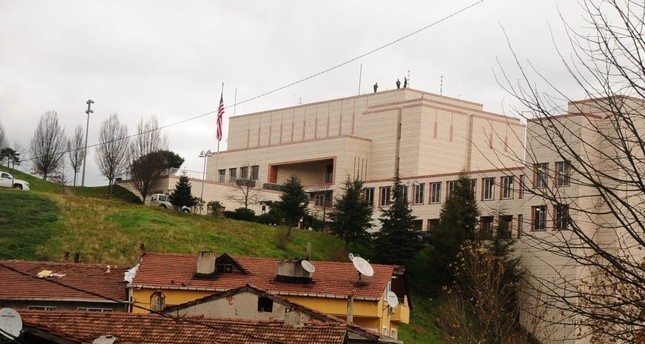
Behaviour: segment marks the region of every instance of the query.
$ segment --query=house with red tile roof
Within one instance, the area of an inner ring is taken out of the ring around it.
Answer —
[[[24,327],[19,341],[31,343],[54,343],[58,344],[97,343],[130,344],[150,343],[163,344],[192,344],[196,343],[221,344],[239,343],[244,344],[273,344],[330,343],[347,344],[347,325],[339,323],[310,322],[295,326],[281,321],[220,319],[200,317],[177,317],[155,314],[137,314],[120,312],[102,313],[79,311],[49,311],[19,310]]]
[[[226,291],[183,304],[163,309],[162,313],[180,317],[191,316],[204,316],[210,318],[223,318],[243,320],[277,320],[296,326],[301,326],[309,322],[341,323],[347,326],[348,336],[348,344],[389,343],[401,343],[397,340],[389,337],[363,328],[357,325],[348,323],[344,320],[291,302],[286,299],[266,292],[250,285]]]
[[[61,310],[86,310],[102,312],[110,312],[114,311],[127,312],[130,307],[127,286],[124,275],[129,269],[112,265],[98,264],[64,263],[36,261],[0,260],[0,308],[5,307],[20,309]]]
[[[316,270],[312,273],[303,270],[299,260],[285,260],[269,258],[232,257],[227,254],[217,256],[212,252],[201,252],[197,255],[146,253],[143,257],[130,287],[133,312],[148,312],[158,298],[163,298],[166,306],[174,306],[244,286],[250,285],[299,305],[340,318],[365,328],[394,338],[398,337],[398,328],[400,324],[409,322],[409,306],[404,276],[404,269],[398,266],[373,264],[373,276],[360,275],[351,262],[331,262],[317,261],[311,262]],[[398,297],[398,307],[390,307],[386,297],[389,291],[395,292]]]

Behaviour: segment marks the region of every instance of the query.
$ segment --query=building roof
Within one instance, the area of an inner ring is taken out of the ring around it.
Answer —
[[[309,323],[296,327],[276,321],[259,321],[224,319],[212,319],[200,317],[185,317],[181,318],[151,314],[138,314],[119,312],[100,313],[76,311],[45,311],[21,310],[20,313],[25,327],[33,326],[41,330],[48,329],[73,338],[77,338],[90,343],[98,337],[110,335],[116,337],[115,344],[154,343],[162,344],[205,343],[344,343],[347,329],[343,324],[333,323]]]
[[[0,300],[40,300],[63,301],[117,302],[105,299],[107,298],[123,302],[127,301],[127,285],[124,281],[124,273],[129,269],[100,264],[59,263],[53,262],[6,260],[0,260]],[[37,274],[48,275],[45,271],[50,271],[49,276],[40,278]]]
[[[282,260],[273,258],[259,258],[237,257],[236,261],[249,273],[220,273],[213,279],[198,279],[193,277],[196,271],[196,255],[147,253],[141,260],[141,264],[131,285],[136,288],[175,289],[217,291],[224,291],[244,286],[249,284],[273,294],[285,296],[309,296],[331,298],[346,298],[353,293],[355,300],[380,300],[388,283],[398,267],[390,265],[373,264],[374,275],[370,277],[361,276],[362,283],[357,283],[359,275],[351,262],[334,262],[316,261],[312,262],[316,269],[312,277],[312,283],[307,284],[276,282],[277,263]]]
[[[369,330],[340,318],[292,302],[284,298],[274,295],[250,285],[245,286],[229,290],[224,292],[211,295],[189,302],[164,309],[162,313],[171,314],[196,305],[205,304],[215,300],[223,299],[227,299],[235,295],[243,293],[251,293],[261,297],[265,297],[290,308],[291,312],[298,311],[303,313],[320,322],[333,323],[340,323],[346,326],[348,330],[359,336],[366,341],[378,341],[383,343],[392,342],[399,342],[379,333]]]

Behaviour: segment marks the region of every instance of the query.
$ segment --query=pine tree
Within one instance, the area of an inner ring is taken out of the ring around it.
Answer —
[[[299,221],[303,218],[306,213],[306,209],[308,204],[309,198],[302,185],[300,180],[297,176],[293,175],[281,185],[282,196],[280,196],[281,200],[278,204],[279,210],[283,213],[285,224],[291,227],[296,227]]]
[[[370,235],[368,231],[372,226],[371,222],[372,206],[368,203],[363,194],[363,182],[359,180],[355,180],[351,181],[347,179],[344,186],[344,194],[335,200],[333,209],[329,216],[332,221],[331,227],[332,231],[343,239],[347,248],[351,242],[355,248],[357,243],[369,241]]]
[[[188,207],[192,207],[197,204],[196,198],[192,196],[192,187],[189,181],[189,179],[184,173],[179,179],[175,186],[175,189],[169,194],[169,199],[173,206],[180,208],[184,206]]]
[[[375,260],[380,263],[403,265],[409,264],[413,260],[421,246],[420,240],[417,234],[413,230],[413,222],[415,218],[412,213],[407,200],[403,191],[403,188],[398,173],[395,176],[392,188],[392,202],[389,208],[383,209],[380,217],[381,227],[380,231],[376,233],[374,241],[375,254]]]
[[[454,264],[461,247],[465,240],[475,238],[476,230],[478,224],[479,210],[475,199],[474,192],[471,182],[467,177],[463,171],[459,176],[456,182],[453,190],[447,190],[449,195],[443,204],[440,213],[440,219],[439,224],[433,232],[433,247],[430,253],[430,275],[432,279],[432,287],[437,289],[443,286],[449,285],[454,279],[454,270],[451,264]]]

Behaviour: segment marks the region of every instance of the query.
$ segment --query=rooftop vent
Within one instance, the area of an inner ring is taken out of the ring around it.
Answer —
[[[215,272],[215,263],[216,257],[215,252],[211,251],[200,251],[197,257],[197,267],[195,275],[196,278],[205,278],[212,277]]]
[[[307,270],[308,265],[303,266],[300,260],[294,259],[296,260],[286,260],[278,262],[277,273],[276,280],[279,282],[308,284],[312,282],[312,277],[313,273],[312,269]]]

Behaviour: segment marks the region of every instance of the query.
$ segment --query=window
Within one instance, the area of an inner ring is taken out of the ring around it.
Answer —
[[[230,168],[229,171],[229,178],[232,183],[236,181],[237,179],[237,168]]]
[[[415,231],[422,231],[423,221],[424,220],[413,220],[412,223],[412,230]]]
[[[495,179],[494,177],[492,178],[483,178],[483,185],[482,200],[490,200],[494,199],[494,191]]]
[[[390,337],[394,339],[397,339],[398,334],[396,329],[391,329],[390,333]]]
[[[525,183],[525,175],[520,175],[519,182],[520,185],[519,186],[518,198],[521,199],[524,197]]]
[[[558,230],[564,230],[568,229],[569,217],[569,209],[568,205],[557,205],[555,206],[554,215],[554,228]]]
[[[98,312],[112,312],[113,310],[114,309],[108,308],[102,308],[84,307],[77,307],[77,310],[81,311]]]
[[[241,167],[240,170],[241,178],[243,179],[247,179],[248,177],[248,173],[249,169],[248,166],[244,166],[246,167]]]
[[[523,233],[523,214],[518,214],[517,219],[518,217],[518,238],[520,238],[522,233]]]
[[[272,312],[273,308],[273,300],[267,297],[260,297],[258,298],[258,302],[257,311],[260,312]]]
[[[446,198],[449,198],[451,195],[455,190],[457,185],[457,181],[448,181],[447,184],[447,189]]]
[[[501,198],[504,199],[512,199],[513,197],[513,185],[514,177],[512,176],[504,176],[502,177],[501,178]]]
[[[441,182],[432,182],[434,183],[430,183],[430,203],[433,204],[440,203],[441,201]]]
[[[556,175],[555,184],[557,186],[569,186],[570,184],[570,166],[569,162],[565,161],[561,161],[563,162],[556,162],[555,165],[555,170]]]
[[[54,306],[28,306],[27,310],[42,310],[51,311],[56,310],[56,307]]]
[[[225,183],[225,177],[226,171],[225,169],[221,169],[219,170],[218,171],[218,181],[223,183],[224,181]]]
[[[546,228],[546,206],[533,206],[532,209],[532,230],[535,231],[544,231]]]
[[[402,198],[409,202],[408,193],[408,186],[404,185],[402,185],[401,188],[401,194]]]
[[[364,189],[363,189],[365,200],[369,205],[373,206],[374,204],[374,188],[366,188]]]
[[[534,165],[534,186],[537,188],[543,188],[547,186],[548,167],[548,163],[540,163]]]
[[[500,237],[510,239],[512,236],[512,230],[513,216],[511,215],[500,215],[499,219],[499,223],[498,230],[500,233]]]
[[[255,165],[253,166],[251,166],[251,180],[258,180],[259,178],[259,166]]]
[[[492,238],[493,230],[493,217],[491,216],[482,216],[480,219],[480,237],[483,239],[490,239]]]
[[[424,202],[424,198],[425,184],[423,183],[419,183],[421,184],[414,185],[414,204],[423,204]]]
[[[428,230],[429,232],[435,229],[436,229],[439,224],[439,219],[429,219],[428,222],[427,232]]]
[[[477,180],[475,179],[471,179],[469,180],[472,193],[472,195],[476,195],[477,189]]]
[[[389,205],[391,202],[391,187],[387,186],[389,187],[380,187],[379,190],[379,204],[381,207]]]

